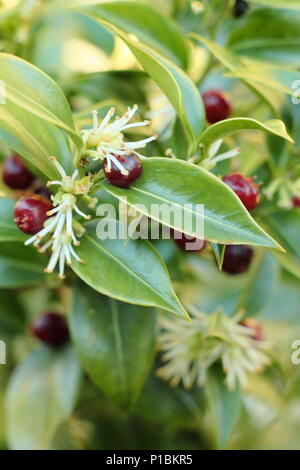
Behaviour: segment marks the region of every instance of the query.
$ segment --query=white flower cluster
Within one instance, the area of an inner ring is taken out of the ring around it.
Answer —
[[[65,171],[55,157],[51,157],[55,166],[61,175],[62,180],[50,181],[47,186],[56,185],[60,186],[61,191],[55,196],[51,196],[55,207],[46,214],[50,217],[46,221],[43,229],[25,242],[25,246],[33,243],[41,252],[45,252],[47,249],[51,249],[52,253],[47,267],[44,272],[50,273],[54,270],[57,264],[59,264],[59,276],[64,279],[64,273],[65,263],[71,265],[73,257],[78,262],[83,262],[76,253],[73,247],[80,244],[76,237],[73,227],[73,220],[74,212],[85,219],[91,218],[82,212],[76,204],[77,198],[72,192],[76,192],[76,188],[81,181],[76,181],[79,172],[75,170],[72,176],[67,176]],[[50,236],[52,237],[42,246],[40,244],[43,239]]]
[[[150,121],[135,122],[128,124],[138,109],[136,104],[132,108],[128,108],[127,112],[120,118],[117,117],[113,122],[110,122],[116,110],[112,107],[101,122],[98,121],[98,114],[96,110],[92,111],[93,117],[93,127],[90,129],[83,129],[81,132],[83,141],[85,145],[84,154],[95,160],[107,160],[107,170],[109,171],[113,162],[123,175],[127,175],[128,172],[122,165],[115,156],[128,154],[134,150],[139,157],[144,158],[144,156],[139,154],[135,150],[140,148],[144,148],[146,144],[156,139],[156,135],[134,142],[125,142],[123,132],[129,128],[140,127],[148,125]]]
[[[241,314],[230,317],[220,311],[216,311],[213,315],[206,315],[202,313],[193,311],[191,323],[179,318],[171,319],[165,316],[161,318],[161,330],[158,341],[159,349],[163,352],[161,361],[166,362],[157,372],[160,377],[166,380],[170,380],[172,385],[176,386],[181,382],[186,389],[196,385],[202,386],[205,382],[207,369],[217,361],[221,361],[226,375],[225,381],[229,389],[233,389],[239,384],[243,387],[248,383],[247,374],[261,372],[265,366],[270,363],[270,359],[263,351],[269,347],[268,343],[254,339],[254,333],[251,327],[240,324]]]

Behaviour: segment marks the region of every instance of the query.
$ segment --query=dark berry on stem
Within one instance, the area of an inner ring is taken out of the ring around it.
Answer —
[[[252,339],[258,341],[262,341],[264,337],[262,325],[255,319],[250,317],[245,319],[240,323],[240,324],[249,328],[251,328],[252,332],[251,337]]]
[[[299,208],[300,206],[300,198],[298,197],[293,197],[292,199],[293,207],[295,208]]]
[[[10,157],[5,161],[3,171],[3,180],[6,185],[12,189],[25,189],[29,187],[33,180],[34,176],[26,167],[23,162],[23,161],[19,155],[15,154]]]
[[[233,275],[242,273],[248,270],[253,256],[253,251],[250,247],[243,245],[227,245],[225,249],[222,270],[228,273]]]
[[[51,194],[48,189],[44,186],[39,186],[39,187],[35,189],[34,193],[43,197],[46,198],[50,199],[51,195]]]
[[[196,252],[200,252],[204,247],[205,245],[205,241],[198,239],[195,237],[190,236],[176,230],[173,230],[172,233],[173,238],[178,247],[183,251],[192,253]]]
[[[212,124],[225,119],[229,117],[231,112],[231,106],[229,102],[225,96],[221,91],[212,89],[205,92],[202,96],[207,120],[211,124]]]
[[[114,185],[122,188],[126,188],[135,181],[139,178],[142,172],[142,163],[140,158],[134,153],[131,153],[127,155],[113,155],[127,172],[127,174],[122,174],[121,170],[112,162],[111,165],[111,169],[108,168],[107,159],[104,160],[103,167],[105,175],[109,182]]]
[[[233,8],[233,13],[236,18],[238,18],[244,15],[247,10],[248,10],[249,6],[248,2],[244,0],[236,0],[235,4]]]
[[[68,331],[67,323],[65,317],[57,313],[48,312],[41,315],[35,318],[32,323],[30,327],[31,333],[37,338],[43,342],[53,347],[57,347],[61,346],[65,343],[69,336]]]
[[[260,196],[259,185],[255,184],[252,178],[248,178],[241,174],[237,173],[232,173],[224,176],[223,180],[235,193],[239,198],[248,211],[253,210],[258,204],[260,200]]]
[[[45,221],[48,217],[47,212],[53,208],[52,204],[50,200],[38,195],[34,195],[21,198],[16,204],[14,211],[14,220],[18,227],[24,232],[28,234],[35,234],[41,230]]]

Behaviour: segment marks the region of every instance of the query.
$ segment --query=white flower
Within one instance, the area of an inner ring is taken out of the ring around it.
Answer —
[[[48,186],[53,185],[61,186],[61,192],[52,198],[55,207],[46,214],[49,216],[54,216],[46,220],[43,229],[25,242],[25,246],[33,243],[42,253],[51,248],[52,252],[47,268],[45,268],[45,272],[50,273],[54,270],[57,264],[59,264],[59,276],[64,279],[64,271],[65,263],[71,265],[73,257],[78,262],[84,263],[79,257],[74,250],[73,245],[79,245],[80,243],[77,239],[73,229],[73,218],[74,212],[87,220],[91,217],[82,212],[76,204],[77,200],[76,196],[72,192],[76,192],[76,186],[80,185],[81,181],[76,181],[79,172],[75,170],[72,176],[67,176],[64,170],[55,157],[51,157],[62,178],[61,180],[52,181],[48,182]],[[42,246],[39,245],[45,237],[51,235],[51,238]]]
[[[93,125],[92,129],[85,129],[81,131],[83,141],[85,145],[85,149],[84,154],[90,156],[95,160],[107,160],[107,169],[109,171],[113,162],[123,175],[127,175],[128,172],[117,159],[114,155],[125,155],[136,149],[143,148],[150,142],[156,139],[156,135],[134,142],[125,142],[123,132],[129,128],[140,127],[149,124],[149,121],[136,122],[128,124],[138,109],[136,104],[132,108],[128,108],[128,111],[120,118],[116,118],[112,123],[110,121],[114,114],[115,110],[111,108],[99,125],[97,110],[93,110]],[[139,157],[144,158],[143,156],[135,152]]]
[[[156,83],[149,79],[146,84],[145,90],[147,95],[150,111],[148,111],[147,116],[151,121],[151,126],[160,136],[161,140],[166,140],[170,138],[172,131],[176,118],[176,112],[174,108],[166,96],[156,84]]]
[[[204,384],[207,370],[215,361],[221,361],[226,375],[225,381],[229,389],[233,389],[239,384],[244,387],[247,383],[247,373],[261,372],[265,366],[270,363],[270,359],[261,351],[269,347],[268,343],[252,339],[253,331],[249,326],[240,325],[241,315],[230,317],[219,311],[212,315],[207,315],[193,310],[192,322],[177,318],[168,319],[165,315],[161,320],[162,329],[158,341],[159,349],[163,352],[162,359],[165,363],[157,372],[160,377],[166,380],[170,380],[172,385],[177,386],[181,381],[185,388],[189,388],[196,384],[200,386]]]

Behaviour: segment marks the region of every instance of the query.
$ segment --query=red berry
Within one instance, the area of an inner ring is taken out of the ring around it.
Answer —
[[[202,97],[203,99],[207,121],[212,124],[225,119],[228,118],[231,112],[231,106],[229,102],[225,96],[221,91],[212,89],[205,92]]]
[[[234,191],[248,211],[252,210],[259,204],[260,198],[259,185],[255,184],[251,178],[248,178],[238,173],[232,173],[224,176],[223,181]]]
[[[19,155],[15,154],[6,160],[4,164],[3,173],[3,180],[6,185],[13,189],[25,189],[30,186],[31,182],[33,181],[34,177],[30,171],[26,167],[23,162],[23,161]]]
[[[38,195],[34,195],[21,198],[16,204],[14,212],[14,220],[18,227],[24,232],[28,234],[35,234],[41,230],[45,221],[48,217],[47,212],[53,208],[52,204],[50,200]]]
[[[68,338],[68,329],[65,317],[57,313],[48,312],[50,313],[45,313],[35,318],[32,323],[30,327],[31,332],[35,337],[39,339],[43,342],[53,347],[58,347],[65,343]]]
[[[123,188],[127,188],[128,186],[139,178],[142,172],[142,164],[140,159],[135,153],[131,153],[127,155],[113,155],[128,173],[127,175],[121,173],[121,170],[112,162],[111,166],[111,170],[108,169],[107,161],[105,158],[103,165],[104,172],[106,177],[110,183],[116,186]]]
[[[257,322],[256,319],[252,318],[247,318],[242,321],[241,322],[240,324],[249,328],[251,328],[252,332],[251,338],[254,340],[258,341],[262,341],[264,336],[263,331],[262,325]]]
[[[292,199],[293,207],[295,208],[299,208],[300,206],[300,198],[296,197],[293,197]]]
[[[190,236],[175,230],[172,231],[173,238],[178,247],[183,251],[194,253],[192,252],[199,252],[203,249],[205,245],[205,241],[198,239],[195,237]]]
[[[253,251],[250,247],[243,245],[227,245],[225,249],[222,270],[232,275],[239,274],[248,270],[253,256]]]

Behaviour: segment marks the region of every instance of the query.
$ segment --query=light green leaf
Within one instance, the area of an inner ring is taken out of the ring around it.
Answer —
[[[160,211],[156,218],[153,214],[152,205],[168,204],[171,208],[180,210],[182,217],[191,217],[193,221],[193,228],[200,227],[204,220],[204,238],[209,241],[220,243],[245,244],[251,244],[280,249],[279,245],[259,227],[246,210],[236,195],[219,179],[209,172],[193,164],[180,160],[155,157],[143,160],[143,172],[140,178],[128,189],[122,189],[103,181],[103,188],[108,192],[129,205],[135,207],[147,216],[155,218],[163,224],[182,231],[182,224],[179,224],[175,217]],[[197,237],[201,239],[203,236],[202,232],[194,232],[186,230],[186,234]],[[196,204],[204,204],[204,219],[200,212],[196,211]]]
[[[82,237],[80,246],[75,249],[85,264],[74,263],[72,267],[78,276],[87,284],[99,292],[106,295],[122,301],[139,305],[159,307],[181,316],[188,316],[175,294],[165,265],[161,257],[149,242],[144,240],[123,240],[118,238],[102,240],[97,238],[96,231],[97,222],[92,222],[87,225],[87,233]],[[120,227],[116,222],[117,231]]]
[[[209,420],[211,424],[215,439],[217,449],[225,449],[228,442],[239,414],[241,394],[239,387],[234,391],[229,391],[224,382],[224,373],[218,368],[214,368],[213,370],[209,371],[205,387],[205,391],[208,403],[209,411]]]
[[[1,106],[0,121],[1,126],[0,137],[11,147],[20,153],[26,159],[49,177],[57,177],[57,171],[48,157],[52,153],[60,160],[67,170],[71,167],[72,161],[71,153],[66,141],[66,131],[79,148],[82,143],[81,138],[76,133],[70,108],[68,103],[63,93],[53,80],[37,68],[25,61],[12,55],[0,53],[0,79],[5,83],[5,105]],[[52,144],[51,139],[56,139]]]
[[[300,7],[299,0],[253,0],[249,0],[250,3],[260,4],[263,5],[281,9],[283,8],[287,8],[296,10],[300,10]]]
[[[80,366],[73,349],[69,346],[55,351],[47,347],[42,347],[36,350],[19,365],[12,375],[8,388],[6,399],[6,418],[7,438],[10,448],[16,450],[44,450],[49,449],[53,436],[59,425],[69,417],[74,407],[77,398],[81,375]]]
[[[216,244],[218,243],[211,242],[211,246],[213,250],[218,266],[221,271],[223,263],[225,250],[226,245]]]
[[[24,242],[27,238],[25,234],[18,228],[14,222],[13,215],[14,207],[16,203],[16,200],[7,198],[0,198],[0,242]]]
[[[123,39],[144,69],[155,81],[171,102],[188,133],[191,143],[190,149],[191,153],[195,149],[204,125],[204,111],[201,97],[199,92],[193,83],[185,73],[174,63],[147,45],[141,40],[127,33],[127,29],[122,29],[119,23],[116,19],[111,17],[109,22],[104,21],[101,16],[97,18]],[[86,10],[81,9],[82,12]]]
[[[114,26],[125,33],[136,36],[143,44],[148,46],[165,57],[171,60],[179,66],[185,68],[187,67],[188,59],[188,50],[187,43],[179,28],[168,18],[160,14],[154,9],[148,5],[134,0],[135,1],[126,1],[102,2],[96,5],[86,5],[79,10],[91,16]]]
[[[129,410],[136,401],[141,390],[150,372],[154,357],[156,340],[156,313],[154,309],[126,304],[122,303],[101,295],[88,287],[79,284],[74,287],[70,319],[71,333],[84,369],[99,388],[109,397],[125,410]]]
[[[43,282],[45,276],[43,270],[46,264],[45,256],[40,255],[34,248],[28,247],[25,248],[23,244],[19,243],[8,243],[4,242],[0,244],[0,288],[11,288],[26,287]]]
[[[208,127],[202,134],[200,142],[206,149],[217,140],[224,138],[238,131],[249,130],[260,130],[282,137],[290,142],[294,142],[287,132],[284,123],[280,120],[274,119],[263,122],[258,121],[252,118],[236,117],[238,118],[232,118],[220,121]]]

